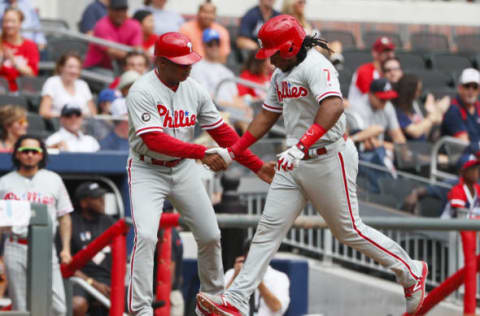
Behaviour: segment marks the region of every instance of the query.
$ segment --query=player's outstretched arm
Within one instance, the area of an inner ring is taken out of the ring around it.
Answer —
[[[249,125],[247,130],[243,136],[234,144],[230,148],[229,146],[229,150],[233,155],[234,157],[240,154],[268,132],[277,121],[281,115],[281,113],[274,112],[262,109],[253,120]]]

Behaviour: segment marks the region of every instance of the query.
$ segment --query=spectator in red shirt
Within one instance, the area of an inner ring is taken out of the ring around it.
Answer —
[[[381,36],[375,41],[372,47],[372,52],[373,62],[367,63],[360,66],[353,75],[348,95],[348,99],[351,104],[360,103],[368,104],[368,93],[371,83],[374,79],[378,79],[383,76],[381,66],[385,60],[395,57],[395,53],[394,52],[395,46],[391,39],[385,36]]]
[[[142,30],[139,22],[127,16],[128,4],[127,0],[110,0],[107,15],[98,21],[94,29],[93,35],[100,38],[122,44],[135,47],[141,50],[143,37]],[[126,51],[91,43],[89,45],[84,65],[87,68],[97,67],[107,69],[113,69],[112,62],[124,59],[128,55]]]
[[[20,32],[22,22],[24,18],[23,14],[19,9],[10,8],[6,10],[2,19],[2,29],[0,43],[0,76],[4,77],[9,82],[9,90],[13,92],[18,90],[16,79],[21,76],[36,76],[38,72],[39,52],[37,46],[33,41],[23,38]]]
[[[143,41],[142,46],[146,54],[153,60],[154,45],[158,37],[154,32],[154,20],[152,12],[147,10],[139,10],[134,14],[133,18],[141,24],[143,36]]]
[[[248,58],[240,75],[240,78],[265,86],[265,88],[268,88],[270,81],[273,69],[269,59],[256,59],[255,57],[256,51],[251,51]],[[239,95],[240,96],[250,95],[254,101],[266,98],[266,90],[250,87],[239,84],[237,85],[238,89]]]

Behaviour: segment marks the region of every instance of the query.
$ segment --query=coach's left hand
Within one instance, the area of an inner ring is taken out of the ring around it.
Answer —
[[[271,184],[272,181],[275,174],[275,167],[276,163],[275,161],[271,161],[269,162],[265,162],[262,166],[260,170],[256,173],[259,178],[269,184]]]

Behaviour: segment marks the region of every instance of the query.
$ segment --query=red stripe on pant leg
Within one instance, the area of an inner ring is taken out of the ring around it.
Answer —
[[[384,248],[378,244],[361,233],[358,229],[355,223],[355,221],[351,207],[349,194],[346,175],[343,157],[341,153],[339,151],[338,155],[341,163],[342,169],[342,173],[345,189],[347,200],[350,216],[354,230],[364,239],[366,240],[384,252],[395,258],[401,262],[406,266],[413,278],[418,279],[419,279],[419,277],[415,275],[412,271],[410,267],[404,260],[393,253]]]
[[[132,195],[131,184],[132,180],[131,171],[132,159],[130,159],[128,163],[128,179],[130,198],[131,215],[133,223],[134,229],[134,246],[131,260],[130,273],[130,278],[129,291],[128,296],[129,294],[129,300],[128,307],[131,313],[133,311],[132,308],[132,299],[133,293],[132,295],[133,275],[133,266],[136,248],[137,238],[137,232],[134,217],[134,212],[133,208]]]

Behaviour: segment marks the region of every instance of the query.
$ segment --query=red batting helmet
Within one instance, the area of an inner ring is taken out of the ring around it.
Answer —
[[[294,17],[287,15],[279,15],[267,21],[260,29],[258,35],[259,42],[261,49],[257,52],[256,57],[258,59],[264,59],[273,55],[279,50],[281,58],[290,58],[297,55],[305,38],[306,34],[303,28]]]
[[[192,50],[192,44],[189,38],[183,34],[176,32],[167,32],[160,36],[157,40],[155,44],[155,48],[154,53],[155,57],[163,57],[167,59],[176,64],[185,65],[189,65],[193,64],[197,62],[201,59],[201,56]]]

